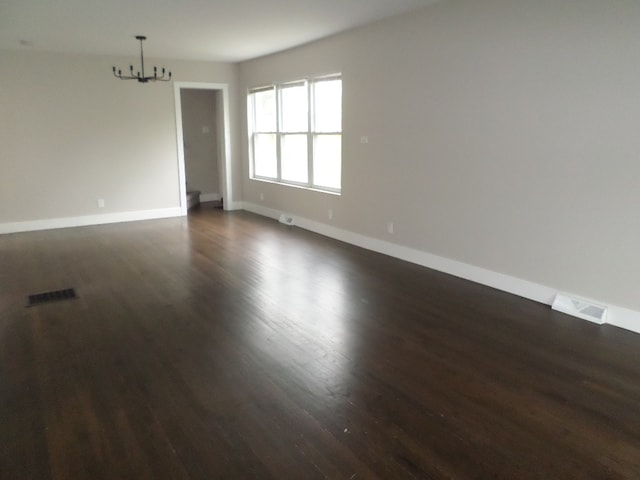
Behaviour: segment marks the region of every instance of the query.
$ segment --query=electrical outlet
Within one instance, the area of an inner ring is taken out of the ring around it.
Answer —
[[[328,212],[328,216],[329,220],[332,220],[333,218],[333,209],[329,209]]]
[[[104,208],[105,206],[105,200],[102,198],[100,198],[97,200],[97,204],[98,208]]]
[[[260,201],[264,201],[264,194],[262,191],[260,194]]]

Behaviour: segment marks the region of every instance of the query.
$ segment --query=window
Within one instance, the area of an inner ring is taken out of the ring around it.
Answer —
[[[251,168],[253,178],[339,193],[341,189],[342,140],[342,82],[340,76],[333,76],[298,81],[254,89],[249,92],[249,113]]]

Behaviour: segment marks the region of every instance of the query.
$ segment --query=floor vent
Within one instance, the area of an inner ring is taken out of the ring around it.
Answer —
[[[586,320],[599,324],[606,324],[607,307],[595,304],[589,301],[575,298],[561,294],[557,294],[552,305],[552,309]]]
[[[48,303],[76,298],[75,288],[69,288],[67,289],[52,291],[38,294],[28,295],[28,306],[32,306],[39,305],[44,303]]]

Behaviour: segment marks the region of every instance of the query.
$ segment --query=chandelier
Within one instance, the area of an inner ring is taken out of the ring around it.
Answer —
[[[146,36],[139,36],[134,37],[140,41],[140,45],[141,69],[134,74],[133,65],[130,65],[130,73],[122,75],[122,70],[116,70],[116,66],[113,66],[113,72],[114,76],[122,80],[136,80],[141,83],[146,83],[150,81],[170,81],[172,74],[170,70],[165,77],[165,68],[162,67],[160,77],[158,74],[158,70],[156,66],[153,67],[153,75],[149,76],[145,76],[144,64],[143,49],[142,41],[146,40]]]

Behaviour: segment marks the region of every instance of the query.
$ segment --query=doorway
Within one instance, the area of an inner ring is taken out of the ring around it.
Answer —
[[[222,200],[224,210],[230,210],[232,204],[228,99],[228,85],[219,84],[184,82],[175,82],[174,86],[179,168],[179,184],[181,214],[186,216],[189,205],[188,191],[200,191],[200,201],[211,201]]]

